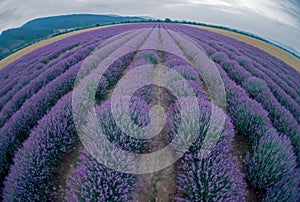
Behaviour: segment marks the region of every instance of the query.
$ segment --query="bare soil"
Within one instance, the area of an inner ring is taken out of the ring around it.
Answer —
[[[236,157],[239,169],[244,175],[244,182],[248,183],[247,182],[246,177],[246,166],[244,162],[246,155],[250,150],[249,140],[242,135],[243,134],[236,133],[233,139],[231,146],[231,150],[232,154]],[[259,191],[254,189],[250,186],[247,184],[246,192],[245,201],[247,202],[251,202],[258,201]]]
[[[57,201],[58,202],[63,201],[64,197],[66,193],[66,187],[68,180],[72,175],[74,172],[76,168],[76,163],[80,154],[84,147],[82,143],[79,139],[74,146],[70,152],[65,155],[64,156],[61,164],[57,169],[53,175],[53,179],[54,183],[53,188],[52,188],[55,193],[52,200],[56,202]],[[112,88],[108,90],[105,100],[109,99],[111,97],[114,87],[114,85]],[[128,67],[129,67],[131,63],[125,69],[122,73],[121,77],[125,75],[128,71]]]
[[[144,174],[138,175],[137,184],[138,188],[133,198],[133,202],[163,202],[174,201],[174,197],[176,193],[176,170],[177,164],[175,163],[164,169],[154,173]],[[153,138],[150,144],[145,150],[149,153],[155,152],[169,144],[169,141],[167,137],[169,132],[168,128],[164,127],[162,131],[158,135]],[[159,105],[163,107],[166,112],[170,104],[167,98],[167,94],[159,87],[155,87],[153,99],[150,105]],[[156,76],[153,79],[163,79],[162,75],[158,67],[158,71],[155,72]],[[175,158],[175,152],[171,149],[169,158]],[[160,165],[160,162],[153,160],[153,162],[150,162],[152,166]]]
[[[261,193],[259,191],[252,188],[247,181],[246,176],[246,167],[244,163],[244,160],[246,155],[250,150],[249,139],[246,138],[241,134],[236,133],[233,140],[231,144],[231,150],[232,154],[236,157],[238,165],[238,167],[240,170],[240,172],[244,174],[244,181],[247,185],[246,190],[245,202],[250,202],[259,201],[258,198],[258,197]],[[208,89],[204,86],[203,90],[205,91],[208,96],[209,96],[208,92],[207,91]],[[195,64],[189,58],[187,54],[186,56],[191,64]],[[201,79],[201,75],[199,75],[200,77]],[[194,66],[195,65],[191,66],[194,67]]]
[[[54,182],[53,191],[57,194],[53,197],[53,201],[63,201],[65,194],[67,181],[71,175],[75,170],[77,160],[83,148],[82,142],[78,140],[70,152],[63,157],[62,163],[58,168],[54,174]]]

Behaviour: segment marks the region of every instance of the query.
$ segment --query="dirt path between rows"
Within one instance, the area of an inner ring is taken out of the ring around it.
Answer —
[[[250,150],[250,146],[251,145],[247,144],[246,138],[241,134],[236,133],[234,136],[231,146],[231,153],[236,157],[238,168],[244,175],[244,181],[247,183],[246,176],[246,166],[244,162],[246,155]],[[260,193],[256,190],[253,189],[247,184],[247,189],[245,197],[245,202],[251,202],[258,201],[258,196]]]
[[[82,145],[81,141],[78,140],[74,146],[73,145],[72,151],[65,155],[61,164],[58,168],[54,174],[54,186],[52,187],[53,191],[57,194],[53,197],[53,202],[58,202],[63,201],[66,192],[66,188],[67,182],[73,172],[75,171],[76,165],[77,160],[80,154],[83,149],[83,145]]]
[[[237,161],[238,168],[243,175],[244,173],[244,176],[243,181],[247,184],[245,198],[245,202],[249,202],[258,201],[258,197],[260,193],[256,190],[252,189],[249,185],[246,179],[246,165],[244,164],[244,160],[246,155],[250,150],[250,145],[248,145],[249,140],[248,140],[241,134],[236,133],[234,137],[233,138],[231,146],[231,152],[235,157]],[[185,52],[181,49],[186,57],[187,59],[195,70],[198,71],[195,67],[194,63]],[[203,89],[207,95],[209,95],[207,87],[204,85]],[[200,74],[199,75],[199,76],[202,82],[205,83]],[[170,35],[176,44],[178,45],[174,39],[170,33]],[[228,112],[226,112],[228,116]]]
[[[52,201],[57,202],[63,201],[64,198],[66,193],[66,186],[68,182],[69,179],[75,171],[76,169],[76,164],[79,157],[84,148],[83,143],[79,140],[78,140],[69,153],[65,155],[61,164],[56,171],[54,175],[54,185],[52,189],[57,194],[55,195],[54,195]],[[105,100],[108,100],[112,95],[114,87],[112,87],[112,88],[108,90]],[[128,68],[125,68],[123,72],[122,73],[121,78],[128,72]],[[99,104],[103,103],[101,102],[102,103],[97,103]]]
[[[66,193],[66,186],[68,182],[69,179],[75,171],[76,169],[76,164],[79,157],[84,148],[84,146],[80,140],[79,138],[78,140],[74,145],[71,151],[64,156],[61,164],[57,169],[54,174],[54,179],[53,186],[52,188],[56,195],[54,195],[52,199],[54,202],[58,202],[63,201],[64,198]],[[129,70],[129,68],[132,64],[134,60],[132,60],[125,68],[120,76],[120,80],[124,75],[126,75]],[[111,97],[116,84],[109,89],[108,90],[106,96],[104,100],[108,100]],[[104,102],[106,101],[102,101],[101,103],[96,103],[99,104]]]
[[[176,193],[176,170],[177,164],[175,163],[166,168],[156,172],[145,174],[138,175],[137,184],[138,188],[133,198],[133,202],[163,202],[174,201],[174,197]],[[151,139],[152,141],[145,150],[148,154],[159,150],[167,146],[169,143],[168,136],[169,130],[166,126],[160,131],[160,133]],[[154,90],[153,99],[149,106],[158,105],[162,107],[167,111],[170,104],[168,97],[168,93],[161,87],[156,86],[152,89]],[[154,79],[154,83],[158,83],[163,79],[163,75],[159,67],[163,61],[163,56],[159,53],[160,58],[161,62],[155,66],[155,74]],[[153,159],[153,161],[149,162],[154,168],[162,164],[159,160]],[[168,158],[175,158],[175,152],[169,147],[170,149]]]

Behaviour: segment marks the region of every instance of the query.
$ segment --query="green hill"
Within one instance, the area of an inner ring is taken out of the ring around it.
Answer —
[[[138,17],[127,17],[112,15],[104,15],[82,14],[75,14],[73,15],[68,15],[48,17],[36,19],[28,22],[22,26],[18,28],[10,29],[2,32],[0,36],[0,60],[17,51],[27,46],[52,36],[78,29],[92,27],[100,25],[104,25],[116,23],[136,21],[142,21],[146,18]]]

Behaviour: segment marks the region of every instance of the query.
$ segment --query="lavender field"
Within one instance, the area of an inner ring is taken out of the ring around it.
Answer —
[[[103,28],[76,35],[40,48],[13,62],[0,71],[0,199],[4,201],[182,201],[260,201],[296,202],[300,200],[300,73],[277,58],[253,46],[219,34],[189,26],[173,23],[133,23]],[[102,131],[105,137],[97,136],[97,131]],[[160,155],[151,156],[152,152]]]

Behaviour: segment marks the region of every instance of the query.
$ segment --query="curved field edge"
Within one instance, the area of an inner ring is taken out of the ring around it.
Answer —
[[[0,70],[20,58],[37,49],[55,42],[72,36],[83,33],[95,30],[102,29],[108,27],[116,26],[121,24],[115,24],[113,25],[108,25],[90,28],[84,29],[79,30],[56,36],[51,38],[47,39],[41,41],[26,47],[16,52],[1,60],[0,61]]]
[[[206,26],[196,25],[187,25],[190,26],[195,27],[200,29],[204,29],[210,31],[227,36],[246,43],[256,47],[272,55],[281,60],[295,69],[299,72],[300,72],[300,59],[285,51],[271,44],[255,38],[239,33],[232,31],[216,28]]]
[[[232,31],[212,27],[197,25],[187,25],[190,26],[195,27],[200,29],[204,29],[210,31],[227,36],[246,43],[254,46],[276,57],[300,72],[300,60],[291,54],[271,44],[249,36],[239,33]],[[91,28],[84,29],[71,32],[50,38],[39,42],[29,46],[16,52],[0,61],[0,70],[11,63],[25,55],[35,50],[44,46],[68,37],[78,34],[90,31],[104,28],[114,26],[121,25],[119,24],[115,24],[113,25],[109,25]],[[186,25],[187,24],[181,24]]]

